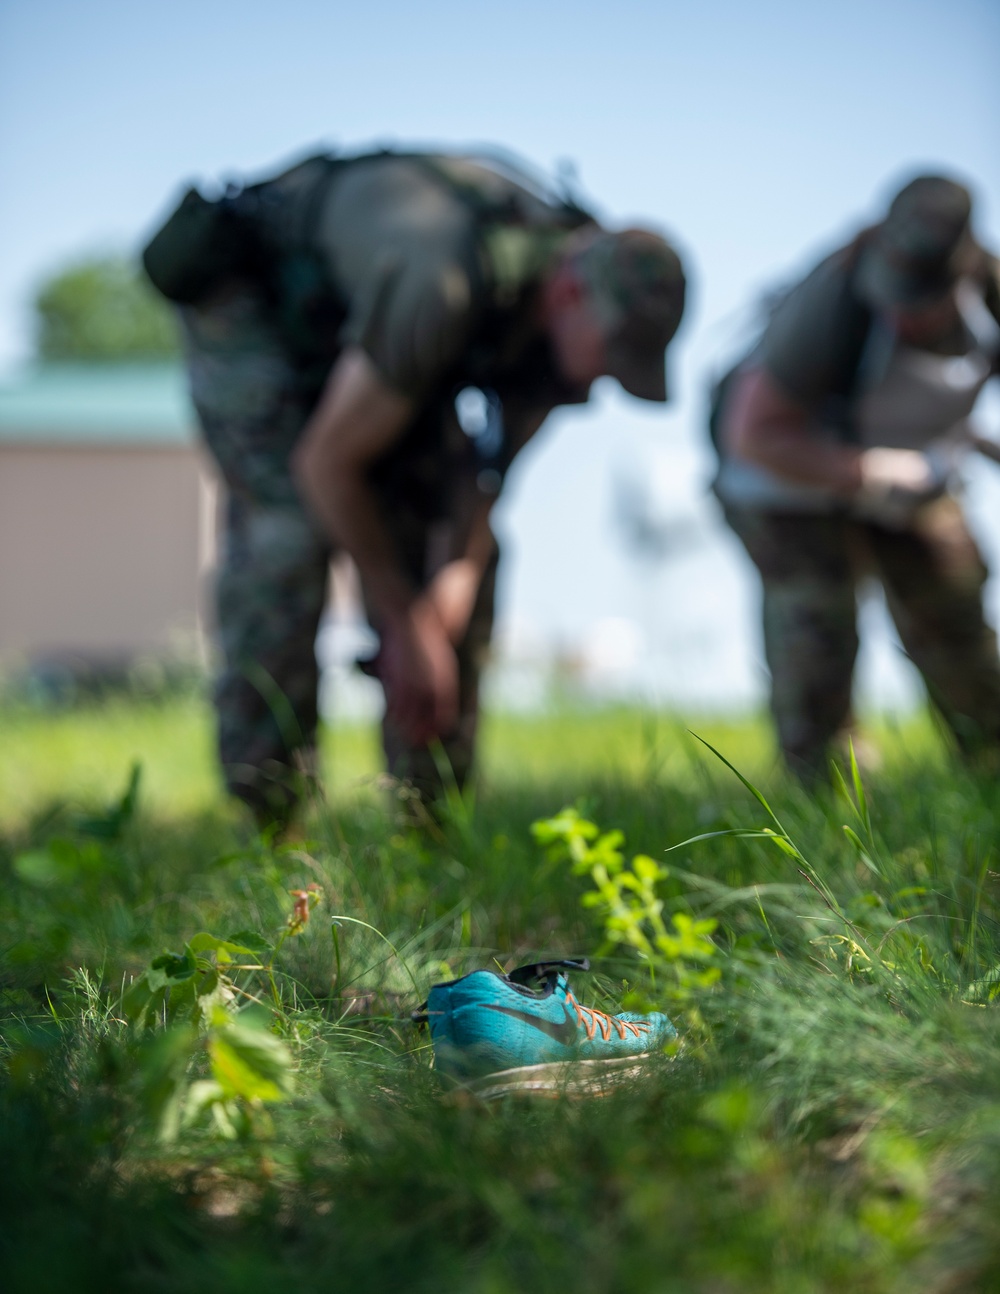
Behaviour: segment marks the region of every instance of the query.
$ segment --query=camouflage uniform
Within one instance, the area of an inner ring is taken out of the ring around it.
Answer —
[[[222,665],[215,688],[220,756],[229,789],[262,812],[281,814],[300,794],[315,769],[318,673],[314,642],[326,600],[332,545],[301,502],[291,476],[289,457],[320,392],[290,358],[274,326],[267,302],[245,287],[204,311],[190,306],[182,311],[192,395],[206,441],[226,481],[226,506],[216,590],[216,613]],[[442,737],[442,747],[460,786],[471,769],[477,725],[479,679],[491,637],[497,553],[482,580],[465,638],[459,645],[459,717],[454,731]],[[417,587],[423,587],[452,555],[458,535],[453,524],[425,520],[391,498],[383,511],[402,561]],[[385,719],[382,734],[390,772],[430,796],[441,783],[429,750],[411,748]],[[440,407],[431,415],[454,423],[454,410]],[[475,488],[474,481],[464,481],[467,494]]]
[[[756,349],[717,386],[711,424],[721,464],[714,486],[728,521],[758,568],[762,579],[764,645],[772,680],[771,703],[782,751],[790,768],[810,779],[823,771],[830,744],[851,722],[851,681],[857,649],[856,590],[860,578],[878,578],[902,642],[964,754],[1000,749],[1000,666],[995,635],[985,622],[981,594],[988,573],[954,496],[946,494],[891,519],[822,486],[801,484],[730,450],[726,430],[731,401],[746,373],[762,370],[802,414],[804,430],[814,441],[852,445],[859,450],[938,452],[952,444],[991,372],[995,372],[1000,298],[1000,266],[972,237],[968,223],[971,201],[965,189],[941,177],[920,177],[897,194],[886,220],[820,262],[806,278],[776,302]],[[947,323],[917,343],[905,341],[893,319],[907,309],[950,298],[955,308]]]
[[[762,579],[764,646],[772,680],[771,705],[782,750],[791,769],[808,780],[823,772],[827,752],[836,737],[851,728],[851,685],[857,649],[856,593],[859,580],[871,575],[879,579],[904,648],[925,679],[931,697],[966,755],[1000,745],[1000,673],[995,632],[984,621],[981,593],[988,573],[956,501],[946,496],[922,508],[912,527],[900,532],[856,521],[843,514],[809,515],[725,506],[725,516],[758,568]]]

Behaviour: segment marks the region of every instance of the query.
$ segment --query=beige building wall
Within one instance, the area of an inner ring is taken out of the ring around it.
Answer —
[[[120,661],[143,653],[161,653],[202,639],[207,597],[205,575],[215,556],[215,484],[206,460],[194,446],[0,444],[0,662],[78,656],[90,661]]]

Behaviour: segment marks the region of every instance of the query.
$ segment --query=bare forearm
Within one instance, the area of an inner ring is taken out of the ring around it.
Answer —
[[[435,573],[424,596],[436,614],[450,642],[456,646],[464,639],[485,573],[496,552],[496,544],[489,522],[490,501],[484,499],[467,529],[455,536],[457,541],[447,562]]]
[[[458,668],[456,655],[434,604],[425,596],[417,596],[399,556],[379,499],[369,483],[370,468],[395,446],[414,414],[414,402],[388,385],[365,352],[354,347],[339,358],[293,457],[293,472],[301,493],[327,534],[354,558],[381,642],[378,670],[386,696],[386,717],[416,746],[453,730],[458,708]]]
[[[312,510],[334,542],[351,556],[357,568],[374,619],[382,623],[400,619],[409,613],[418,593],[403,571],[391,536],[383,518],[379,500],[363,476],[352,477],[337,474],[325,481],[314,481],[308,500]]]
[[[762,428],[750,443],[743,443],[736,450],[739,456],[771,471],[782,478],[795,483],[826,488],[845,495],[853,493],[860,485],[859,451],[855,448],[822,441],[805,435],[796,426],[784,426],[779,423]]]
[[[293,458],[293,470],[298,487],[313,514],[334,543],[348,551],[356,563],[376,617],[388,621],[406,615],[415,597],[401,566],[379,502],[367,479],[371,464],[395,443],[413,413],[410,401],[387,387],[364,352],[352,349],[338,361]]]
[[[762,369],[741,374],[726,412],[725,431],[726,448],[735,456],[766,469],[791,482],[830,489],[846,496],[856,491],[861,484],[860,453],[856,448],[821,439],[809,430],[807,411],[786,395]]]

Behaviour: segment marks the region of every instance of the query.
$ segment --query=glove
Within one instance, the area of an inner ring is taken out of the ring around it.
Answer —
[[[851,502],[851,512],[855,517],[892,529],[903,529],[910,523],[916,510],[924,504],[940,496],[946,488],[952,467],[950,459],[945,455],[906,449],[875,447],[863,451],[860,458],[861,485]]]

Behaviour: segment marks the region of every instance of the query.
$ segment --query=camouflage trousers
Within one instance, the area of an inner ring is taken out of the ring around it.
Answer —
[[[220,758],[229,790],[252,806],[260,818],[285,818],[315,772],[319,672],[315,652],[317,630],[326,603],[332,546],[300,499],[290,472],[290,455],[318,397],[322,385],[287,356],[263,302],[249,291],[239,291],[205,309],[184,309],[182,315],[192,396],[206,440],[227,488],[216,589],[216,625],[222,660],[214,694]],[[458,724],[440,740],[451,773],[439,768],[440,756],[424,747],[413,748],[387,720],[383,722],[383,741],[389,772],[430,799],[440,792],[442,770],[461,787],[472,769],[477,725],[480,675],[492,633],[496,554],[481,583],[467,633],[457,648],[460,692]],[[421,588],[452,555],[456,529],[445,519],[427,523],[401,507],[385,507],[384,516],[404,568]]]
[[[965,755],[1000,750],[1000,669],[996,636],[983,617],[982,590],[988,573],[956,499],[947,496],[921,508],[907,530],[891,530],[838,515],[816,515],[769,512],[726,505],[724,514],[762,575],[764,648],[771,675],[771,706],[782,751],[791,770],[810,780],[824,771],[831,742],[851,725],[852,674],[857,653],[856,594],[860,580],[873,576],[883,585],[887,604],[905,650],[922,675],[930,696]]]

